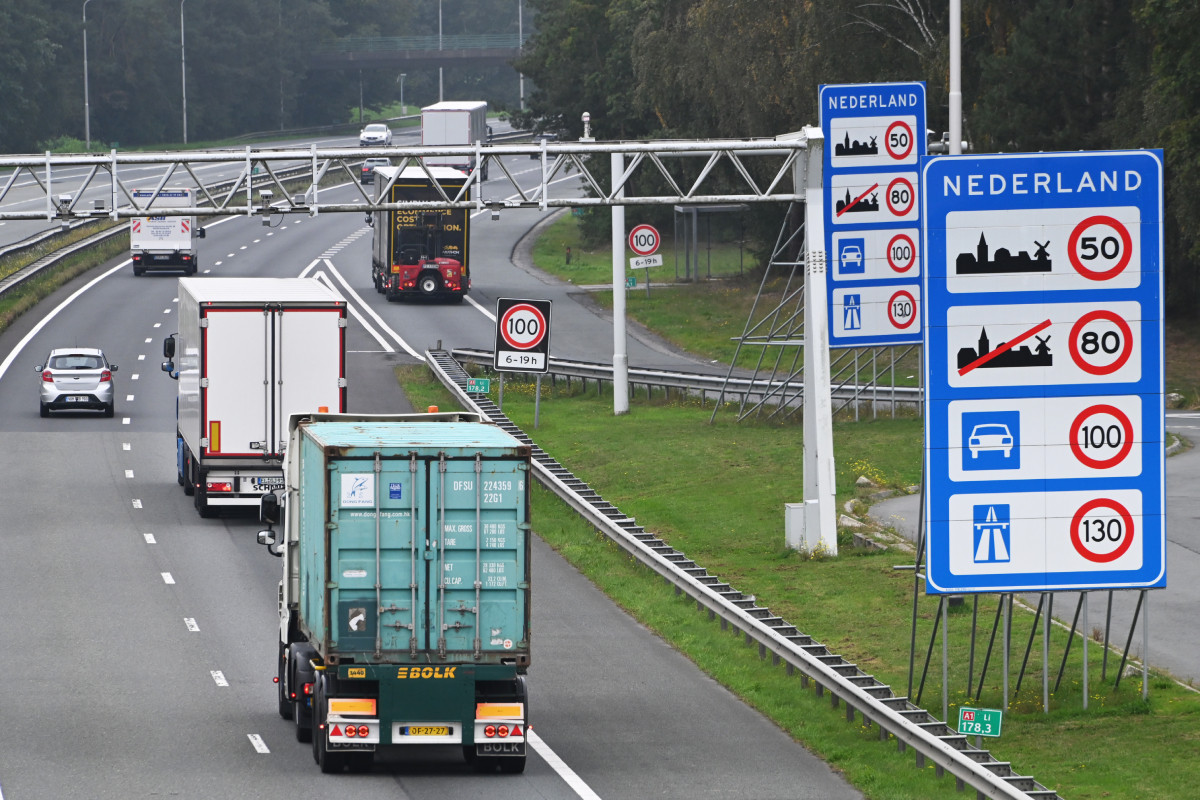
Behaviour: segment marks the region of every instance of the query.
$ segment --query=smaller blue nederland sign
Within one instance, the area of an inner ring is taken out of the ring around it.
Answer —
[[[833,348],[920,343],[921,289],[919,159],[926,151],[926,94],[923,82],[885,84],[829,85],[820,87],[821,126],[825,139],[825,229],[828,270],[829,338]]]

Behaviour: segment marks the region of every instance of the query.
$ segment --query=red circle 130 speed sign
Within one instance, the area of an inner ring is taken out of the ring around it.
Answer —
[[[660,242],[659,232],[653,226],[646,224],[639,224],[632,229],[628,238],[628,243],[631,250],[639,256],[653,255],[658,249]]]

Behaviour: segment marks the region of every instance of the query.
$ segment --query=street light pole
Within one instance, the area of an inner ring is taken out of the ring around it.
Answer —
[[[961,41],[961,0],[950,0],[950,8],[949,55],[950,59],[949,104],[949,153],[953,155],[961,155],[962,141]]]
[[[187,145],[187,117],[186,94],[186,68],[184,18],[184,4],[187,0],[180,0],[181,38],[181,63],[182,85],[182,110],[183,144]]]
[[[87,47],[86,6],[92,0],[84,0],[82,8],[83,30],[83,55],[84,77],[85,121],[85,147],[86,151],[90,152],[90,115],[89,92],[88,70]]]
[[[439,0],[438,5],[439,55],[440,60],[440,52],[443,48],[442,17],[442,0]],[[444,101],[443,82],[443,67],[439,64],[439,102]]]
[[[523,54],[523,0],[518,0],[518,49],[519,53]],[[520,110],[525,111],[525,106],[524,77],[523,73],[519,73],[519,98]]]
[[[401,73],[399,77],[400,79],[400,92],[401,114],[406,116],[406,107],[404,101],[404,81],[407,73]]]

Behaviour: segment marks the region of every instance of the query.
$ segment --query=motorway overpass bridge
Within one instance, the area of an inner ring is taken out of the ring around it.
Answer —
[[[522,42],[518,34],[506,34],[403,36],[399,37],[350,37],[333,40],[320,44],[311,51],[308,60],[309,66],[316,69],[373,68],[380,67],[447,66],[458,64],[509,64],[519,55]]]

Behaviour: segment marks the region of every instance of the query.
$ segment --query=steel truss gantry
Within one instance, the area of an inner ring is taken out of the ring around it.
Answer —
[[[489,208],[496,214],[502,209],[604,206],[803,202],[803,181],[794,178],[804,174],[808,139],[804,132],[767,139],[623,142],[480,143],[458,147],[302,148],[185,151],[152,153],[111,151],[107,154],[59,154],[0,156],[0,220],[42,219],[60,221],[92,217],[118,219],[144,215],[151,208],[160,215],[255,215],[375,211],[389,209]],[[366,157],[390,157],[394,166],[427,169],[448,156],[471,157],[477,165],[461,191],[424,202],[380,203],[391,183],[376,195],[360,186],[358,164]],[[152,205],[160,190],[180,185],[196,188],[197,207],[162,209]],[[322,201],[322,181],[344,177],[361,193],[354,203]],[[526,189],[515,179],[515,158],[530,159],[539,161],[539,182]],[[155,185],[153,197],[135,201],[128,176],[136,169],[139,188]],[[217,183],[201,181],[196,172],[222,167],[229,178]],[[617,175],[610,174],[610,158],[622,154],[626,167]],[[18,210],[11,205],[21,191],[26,204],[40,206],[35,210]],[[499,170],[509,181],[482,181],[488,170]],[[39,191],[45,203],[35,202]],[[27,194],[34,187],[34,202]]]

